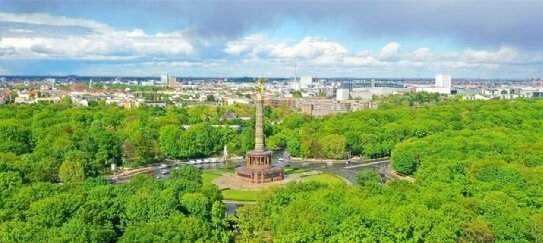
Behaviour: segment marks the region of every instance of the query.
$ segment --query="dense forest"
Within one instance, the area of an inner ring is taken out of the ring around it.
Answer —
[[[276,242],[305,242],[320,241],[343,242],[422,242],[543,242],[543,138],[543,100],[485,101],[464,101],[452,100],[415,108],[410,106],[395,106],[381,110],[351,113],[307,122],[284,124],[283,132],[293,132],[302,135],[302,139],[318,140],[334,134],[344,136],[347,147],[358,153],[371,157],[392,155],[393,168],[402,174],[411,176],[415,180],[395,180],[382,184],[380,176],[371,171],[362,172],[359,176],[359,187],[325,185],[312,183],[294,184],[267,193],[257,205],[244,207],[238,213],[240,230],[243,239],[272,237]]]
[[[230,154],[243,154],[254,146],[253,132],[254,128],[253,106],[229,106],[223,107],[199,106],[184,108],[171,107],[163,108],[144,107],[137,109],[123,109],[119,107],[96,104],[90,107],[76,107],[67,102],[61,104],[5,105],[0,106],[0,154],[2,165],[21,174],[25,182],[50,181],[57,182],[65,175],[69,174],[81,179],[107,173],[112,163],[126,167],[132,167],[160,162],[165,158],[177,159],[198,158],[218,155],[226,144]],[[289,113],[284,109],[267,109],[266,113],[268,125]],[[236,116],[225,116],[229,112]],[[250,119],[239,119],[244,116]]]
[[[535,128],[541,125],[542,106],[540,101],[480,101],[468,102],[454,99],[438,102],[439,96],[421,93],[390,97],[384,100],[380,109],[312,119],[302,114],[298,114],[285,117],[281,123],[273,127],[273,135],[267,139],[267,146],[272,149],[285,148],[294,156],[309,158],[344,158],[348,155],[378,158],[389,156],[395,145],[410,138],[419,138],[449,130],[459,131],[464,129],[473,130],[501,127],[514,129],[525,128]]]
[[[169,180],[163,181],[143,175],[134,178],[128,183],[114,185],[102,179],[96,178],[87,179],[84,183],[68,183],[64,184],[42,183],[25,184],[16,172],[0,172],[1,201],[0,218],[0,242],[176,242],[229,242],[233,237],[233,233],[227,220],[221,194],[217,187],[202,185],[201,171],[195,167],[185,166],[171,172]]]
[[[111,163],[134,166],[157,162],[165,158],[194,158],[214,155],[220,152],[225,144],[235,153],[242,154],[253,146],[252,120],[222,119],[229,110],[240,116],[250,116],[253,110],[249,107],[138,108],[131,110],[97,104],[91,107],[75,107],[70,104],[0,105],[0,242],[137,241],[180,241],[223,242],[253,239],[294,242],[328,241],[332,242],[377,241],[491,242],[496,241],[525,242],[543,242],[543,100],[481,101],[444,100],[438,96],[423,94],[410,94],[382,99],[382,108],[320,118],[313,118],[279,109],[266,109],[268,146],[272,148],[287,148],[294,156],[344,158],[348,153],[369,158],[391,156],[394,169],[412,180],[395,180],[382,183],[380,175],[368,170],[360,173],[358,186],[295,183],[263,193],[256,205],[243,206],[233,218],[225,216],[219,191],[216,186],[203,185],[200,171],[188,166],[174,171],[170,179],[164,181],[142,175],[123,185],[113,185],[98,176],[107,172]],[[219,125],[240,125],[240,130],[214,126]]]

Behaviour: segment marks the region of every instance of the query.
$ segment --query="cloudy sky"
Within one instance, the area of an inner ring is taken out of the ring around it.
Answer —
[[[181,76],[206,76],[221,77],[244,76],[293,77],[295,63],[299,74],[321,77],[431,77],[438,73],[448,73],[455,77],[488,78],[527,78],[543,76],[543,1],[539,0],[380,0],[367,1],[337,0],[298,1],[275,0],[176,0],[141,1],[99,0],[0,0],[0,75],[87,75],[154,76],[166,73]]]

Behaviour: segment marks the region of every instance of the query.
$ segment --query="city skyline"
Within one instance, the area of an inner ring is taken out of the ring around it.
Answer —
[[[432,77],[438,73],[447,73],[455,77],[470,78],[523,78],[538,77],[543,74],[543,31],[536,26],[543,18],[537,11],[543,4],[535,1],[453,1],[389,1],[384,3],[375,1],[310,2],[266,1],[251,2],[245,1],[161,1],[157,3],[150,1],[8,1],[0,6],[0,75],[64,75],[119,76],[156,76],[167,73],[179,76],[213,76],[217,77],[250,76],[287,77],[297,76],[340,77],[384,77],[391,78],[414,77]]]

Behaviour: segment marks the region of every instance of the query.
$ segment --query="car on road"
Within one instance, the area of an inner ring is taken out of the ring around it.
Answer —
[[[164,170],[161,170],[161,174],[164,175],[168,174],[169,172],[170,171],[166,169],[162,169]]]
[[[164,163],[162,164],[160,164],[159,168],[164,169],[168,168],[168,165]]]

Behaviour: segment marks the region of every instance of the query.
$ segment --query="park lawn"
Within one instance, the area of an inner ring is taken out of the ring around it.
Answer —
[[[345,181],[335,175],[326,173],[321,173],[323,174],[313,175],[302,177],[304,182],[313,181],[330,184],[334,184],[345,183]]]
[[[227,189],[226,189],[222,191],[223,198],[226,200],[241,201],[256,201],[257,197],[257,192],[253,191],[242,191]],[[222,176],[221,172],[227,171],[226,169],[222,169],[220,170],[204,171],[202,174],[202,179],[204,184],[211,184],[214,179],[219,177]]]
[[[210,171],[204,171],[202,174],[203,185],[204,184],[212,184],[212,181],[216,178],[221,176],[221,174],[216,172]]]
[[[284,168],[284,173],[287,175],[293,174],[307,172],[312,170],[309,168],[298,168],[286,167],[288,168]]]
[[[258,192],[252,191],[241,191],[235,190],[227,189],[222,191],[223,198],[224,200],[241,201],[255,201],[257,200]]]

